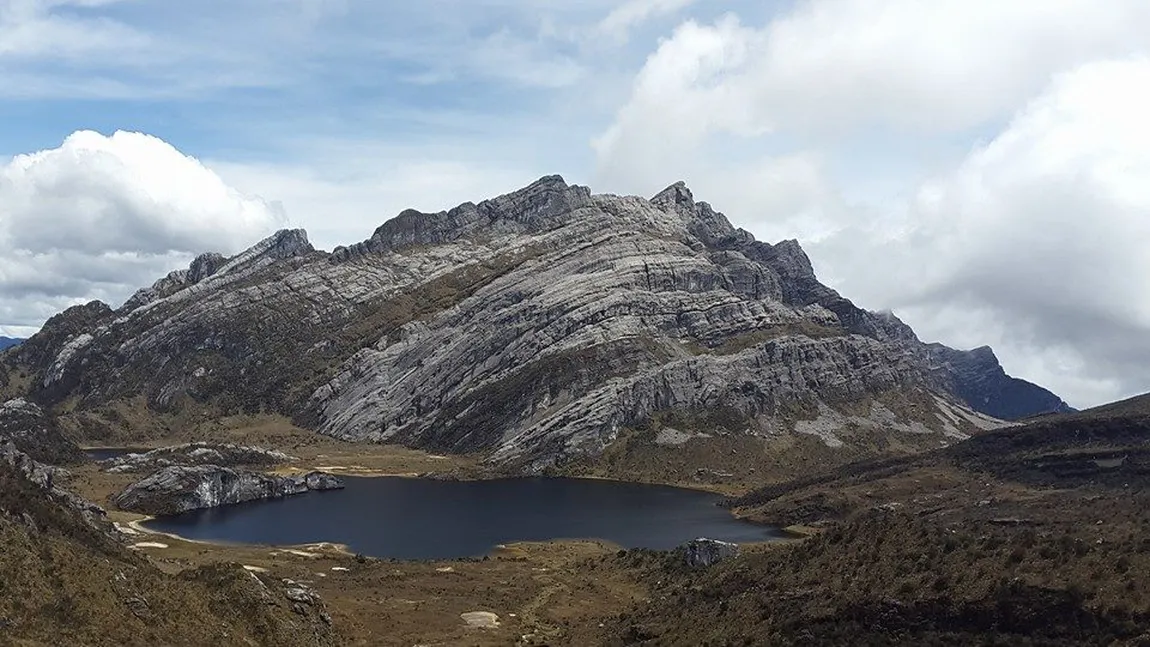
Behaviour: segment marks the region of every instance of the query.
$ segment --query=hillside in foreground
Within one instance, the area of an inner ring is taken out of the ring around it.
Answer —
[[[291,586],[247,572],[237,564],[218,563],[173,574],[164,573],[143,556],[130,550],[107,522],[87,506],[50,485],[67,479],[63,473],[32,461],[9,444],[0,446],[0,601],[0,644],[37,645],[213,645],[322,646],[336,644],[335,633],[321,617],[323,603],[293,604]],[[55,472],[55,478],[43,480],[48,472]]]
[[[866,644],[1141,645],[1150,640],[1150,510],[1150,395],[1082,413],[1047,418],[1024,427],[993,432],[924,456],[849,465],[828,474],[756,491],[732,502],[741,513],[760,520],[801,527],[813,536],[797,544],[757,551],[704,572],[686,571],[674,557],[642,553],[616,558],[621,566],[633,568],[651,585],[653,603],[616,617],[606,643],[619,645]]]

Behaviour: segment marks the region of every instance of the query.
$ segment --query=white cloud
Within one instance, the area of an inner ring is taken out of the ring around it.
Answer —
[[[207,168],[156,137],[121,131],[110,136],[83,130],[68,137],[59,148],[17,156],[0,168],[0,325],[36,325],[55,311],[79,301],[98,298],[116,302],[203,251],[236,252],[285,224],[284,215],[264,201],[238,193]]]
[[[821,265],[830,269],[847,295],[902,312],[922,335],[970,345],[995,343],[1007,364],[1022,367],[1075,404],[1092,404],[1145,391],[1150,384],[1150,275],[1150,207],[1150,127],[1150,59],[1090,63],[1057,78],[1047,90],[1018,113],[1001,134],[972,152],[955,171],[923,185],[907,209],[904,222],[882,232],[846,225],[838,235],[811,249]]]
[[[993,344],[1009,371],[1051,387],[1076,405],[1088,405],[1150,389],[1150,313],[1142,278],[1150,268],[1141,250],[1150,244],[1150,208],[1145,191],[1147,141],[1144,56],[1150,53],[1150,4],[1136,0],[1111,1],[809,0],[759,26],[729,15],[709,25],[685,20],[648,58],[610,126],[594,139],[597,188],[650,195],[677,177],[764,240],[797,237],[805,243],[823,279],[868,308],[893,307],[925,337],[964,347]]]
[[[124,24],[107,18],[80,17],[59,12],[58,9],[79,8],[93,8],[117,3],[124,0],[5,0],[0,6],[0,61],[7,59],[69,59],[74,60],[113,53],[123,54],[131,50],[141,50],[149,45],[149,38]]]
[[[676,13],[697,2],[699,0],[627,0],[616,7],[596,25],[596,32],[611,39],[617,43],[623,43],[627,41],[631,30],[640,24],[655,17]]]
[[[631,98],[620,111],[614,124],[593,142],[598,158],[597,176],[607,188],[624,187],[626,191],[652,193],[667,184],[668,170],[687,161],[708,136],[721,129],[748,134],[756,132],[750,121],[750,105],[739,86],[730,82],[730,71],[746,65],[755,33],[729,16],[711,28],[689,21],[680,26],[671,38],[663,41],[636,78]]]
[[[685,155],[711,134],[749,135],[783,131],[789,135],[840,136],[861,126],[934,133],[963,131],[1006,116],[1045,85],[1053,74],[1082,62],[1143,52],[1150,46],[1150,4],[1139,0],[1112,0],[1103,4],[1088,0],[809,0],[760,27],[747,26],[732,14],[708,26],[687,20],[649,58],[635,80],[630,100],[620,109],[612,126],[596,140],[600,178],[652,191],[650,178],[668,154]]]
[[[161,139],[137,133],[117,132],[109,137],[90,131],[80,131],[68,137],[59,148],[14,157],[0,172],[0,212],[9,249],[34,252],[64,249],[93,252],[191,253],[208,248],[231,251],[285,223],[285,217],[260,200],[241,195],[195,159],[186,156]]]
[[[425,151],[403,148],[371,147],[364,145],[360,151],[328,150],[307,165],[214,161],[208,162],[227,182],[249,194],[274,197],[292,217],[293,224],[306,229],[313,244],[325,250],[366,240],[376,228],[405,209],[411,208],[432,212],[449,209],[467,201],[474,202],[522,187],[537,179],[530,171],[516,170],[492,161],[470,161],[446,152],[441,156],[430,155]]]

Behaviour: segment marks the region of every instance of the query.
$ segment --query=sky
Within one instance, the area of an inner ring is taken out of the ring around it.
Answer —
[[[678,180],[761,240],[799,239],[823,281],[866,309],[894,311],[924,339],[966,349],[990,344],[1011,374],[1045,385],[1079,408],[1150,391],[1150,3],[1143,0],[567,0],[196,0],[0,0],[0,334],[28,334],[64,307],[97,298],[114,304],[203,251],[235,253],[281,227],[303,227],[321,249],[357,242],[404,208],[434,211],[504,193],[553,172],[600,192],[650,196]]]

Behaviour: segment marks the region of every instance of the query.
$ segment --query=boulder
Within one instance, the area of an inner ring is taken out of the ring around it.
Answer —
[[[738,544],[703,538],[699,538],[685,544],[685,558],[687,565],[693,568],[708,568],[721,561],[737,557],[740,552]]]

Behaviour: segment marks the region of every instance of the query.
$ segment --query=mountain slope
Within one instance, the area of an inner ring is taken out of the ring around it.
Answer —
[[[85,516],[86,510],[77,508],[77,498],[34,479],[53,469],[35,463],[9,445],[0,443],[0,586],[0,643],[23,645],[274,645],[321,646],[339,644],[321,602],[295,609],[283,582],[262,579],[237,564],[223,564],[187,570],[177,576],[164,573],[111,537],[111,525]]]
[[[13,346],[17,345],[23,341],[23,339],[0,336],[0,351],[4,350]]]
[[[86,425],[122,425],[123,408],[145,402],[151,413],[197,408],[212,412],[259,411],[284,413],[323,433],[350,440],[391,441],[439,451],[484,453],[496,462],[532,471],[601,452],[626,433],[666,414],[723,414],[722,433],[771,439],[803,434],[833,449],[898,434],[902,446],[932,447],[1001,424],[971,411],[987,403],[963,399],[984,376],[956,361],[937,365],[936,354],[893,316],[865,312],[819,282],[797,241],[762,244],[677,183],[651,199],[602,195],[549,176],[517,192],[432,215],[405,211],[358,245],[316,252],[301,230],[281,232],[231,260],[208,254],[137,294],[117,311],[97,302],[72,309],[50,320],[40,333],[4,357],[8,374],[26,376],[25,393],[50,406],[69,402],[69,417],[82,416]],[[8,395],[22,395],[16,379]],[[1020,406],[1021,415],[1041,412]]]
[[[681,558],[632,552],[613,561],[614,568],[641,568],[652,587],[649,602],[623,613],[604,628],[604,644],[635,645],[766,644],[1083,645],[1146,644],[1150,637],[1150,542],[1144,530],[1150,519],[1150,395],[1077,414],[1051,416],[1022,427],[994,431],[928,454],[851,465],[798,481],[763,488],[733,502],[742,514],[770,523],[803,524],[812,536],[798,543],[755,550],[703,572],[684,569]]]
[[[940,362],[954,381],[954,392],[971,406],[984,413],[1000,419],[1017,420],[1040,414],[1073,412],[1072,408],[1056,395],[1038,385],[1006,375],[992,349],[984,346],[970,351],[957,351],[940,344],[929,344],[927,349],[933,361]]]

